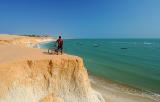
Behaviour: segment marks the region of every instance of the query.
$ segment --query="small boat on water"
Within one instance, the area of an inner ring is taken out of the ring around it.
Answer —
[[[99,47],[101,45],[97,44],[93,44],[94,47]]]
[[[127,48],[119,48],[122,49],[129,49]]]

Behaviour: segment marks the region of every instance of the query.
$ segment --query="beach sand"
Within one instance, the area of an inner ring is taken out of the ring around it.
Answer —
[[[108,80],[89,74],[89,78],[91,83],[92,88],[101,93],[104,98],[106,102],[160,102],[160,98],[159,100],[156,96],[156,98],[152,96],[152,97],[148,95],[143,93],[137,89],[132,88],[128,86],[122,85],[118,83]]]

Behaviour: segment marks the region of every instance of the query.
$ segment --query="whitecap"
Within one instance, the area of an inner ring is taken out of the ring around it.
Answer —
[[[145,42],[143,43],[146,45],[151,45],[153,43]]]

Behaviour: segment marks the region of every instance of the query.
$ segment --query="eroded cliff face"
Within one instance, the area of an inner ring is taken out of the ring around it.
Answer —
[[[43,59],[25,59],[12,62],[6,64],[2,64],[0,67],[0,102],[104,102],[102,96],[91,88],[86,69],[84,67],[83,62],[81,58],[75,56],[65,55],[60,55],[55,57],[55,56]]]

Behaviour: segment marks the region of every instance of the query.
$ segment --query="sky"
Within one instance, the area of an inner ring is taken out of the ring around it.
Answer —
[[[160,0],[0,0],[0,34],[47,34],[56,36],[61,35],[65,38],[160,38]]]

